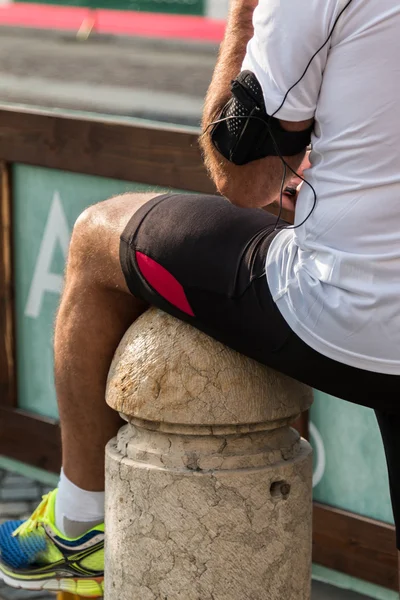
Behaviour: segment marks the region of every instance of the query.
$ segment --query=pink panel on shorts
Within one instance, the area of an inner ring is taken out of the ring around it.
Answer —
[[[171,273],[170,273],[161,265],[143,253],[136,251],[136,260],[141,273],[148,283],[166,300],[171,304],[183,312],[191,316],[195,316],[182,286]]]

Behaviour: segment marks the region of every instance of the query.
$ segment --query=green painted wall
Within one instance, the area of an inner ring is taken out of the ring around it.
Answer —
[[[54,316],[58,305],[69,238],[74,222],[80,213],[89,205],[130,190],[139,191],[150,190],[147,186],[21,165],[15,165],[13,174],[14,186],[14,232],[18,369],[18,386],[21,407],[43,415],[57,417],[57,411],[53,380],[53,363],[52,344]]]
[[[316,501],[333,506],[368,517],[390,523],[394,523],[389,494],[389,486],[383,447],[374,413],[372,410],[345,402],[319,392],[315,392],[315,400],[311,412],[311,441],[314,452],[314,485],[313,494]],[[315,564],[312,571],[314,578],[347,590],[351,590],[378,600],[396,600],[398,594],[378,586],[370,584]]]
[[[389,495],[389,487],[383,446],[373,410],[345,402],[315,391],[315,401],[311,411],[311,430],[314,453],[314,497],[317,501],[378,520],[393,523],[393,517]]]
[[[101,8],[127,10],[156,12],[198,15],[204,15],[204,10],[205,0],[41,0],[41,3],[70,6],[87,6]],[[23,0],[26,2],[37,2],[37,0]]]

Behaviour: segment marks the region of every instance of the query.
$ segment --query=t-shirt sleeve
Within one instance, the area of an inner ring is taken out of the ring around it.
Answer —
[[[327,39],[342,8],[340,0],[259,0],[259,4],[253,14],[254,34],[248,45],[246,54],[241,70],[249,70],[253,72],[262,86],[267,113],[272,115],[281,104],[288,89],[301,78],[311,58]],[[281,119],[294,122],[310,119],[314,117],[331,42],[328,42],[323,50],[316,56],[303,79],[289,94],[283,106],[275,116]]]

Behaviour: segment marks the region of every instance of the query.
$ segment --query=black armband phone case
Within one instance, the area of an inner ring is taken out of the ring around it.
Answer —
[[[293,156],[303,151],[309,145],[313,126],[302,132],[289,132],[283,129],[278,119],[272,117],[267,114],[261,86],[254,74],[250,71],[243,71],[231,84],[232,97],[223,109],[217,121],[211,131],[211,138],[214,145],[219,152],[231,162],[237,165],[242,165],[269,156]]]

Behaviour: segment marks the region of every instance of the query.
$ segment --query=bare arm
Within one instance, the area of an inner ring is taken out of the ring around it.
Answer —
[[[217,152],[212,143],[209,132],[201,138],[201,143],[205,164],[219,192],[228,198],[231,202],[240,206],[251,207],[260,207],[265,206],[273,202],[279,193],[283,172],[283,167],[279,157],[269,157],[241,166],[234,165]],[[259,0],[231,0],[231,4],[225,37],[221,47],[219,56],[212,80],[206,98],[203,119],[203,132],[216,119],[231,96],[230,87],[230,82],[239,74],[246,51],[247,44],[253,35],[252,15]],[[281,121],[281,126],[290,131],[301,131],[311,126],[312,120],[295,123]],[[300,165],[305,153],[285,159],[295,171]],[[293,175],[288,171],[288,179]]]

